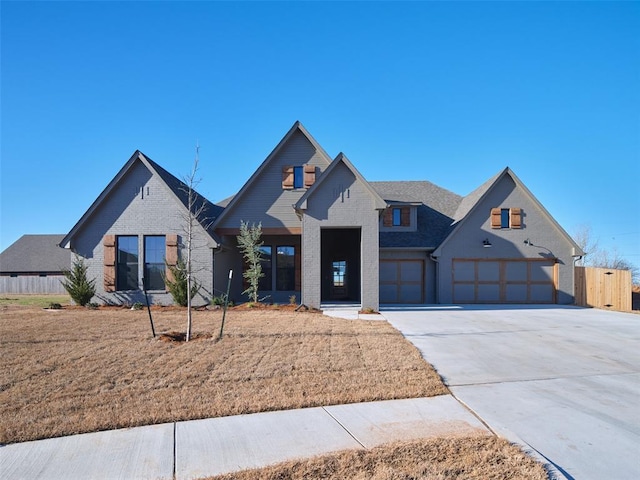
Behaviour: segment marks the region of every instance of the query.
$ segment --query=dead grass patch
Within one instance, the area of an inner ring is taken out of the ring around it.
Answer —
[[[473,437],[441,438],[383,445],[369,450],[350,450],[306,460],[288,462],[269,467],[208,478],[212,480],[288,480],[313,478],[332,479],[359,479],[392,480],[425,479],[439,480],[456,479],[478,480],[493,479],[512,479],[547,480],[548,476],[543,466],[522,452],[522,450],[503,439],[484,436],[471,436]]]
[[[316,314],[265,309],[227,311],[224,339],[216,343],[222,311],[198,311],[193,314],[195,342],[171,341],[172,332],[183,332],[186,322],[184,310],[159,308],[152,311],[157,333],[166,333],[164,341],[152,338],[147,312],[113,308],[94,310],[74,307],[51,313],[35,307],[1,306],[0,311],[0,346],[4,366],[0,371],[0,444],[110,429],[202,418],[313,406],[438,395],[447,392],[438,376],[414,347],[386,322],[336,319]]]

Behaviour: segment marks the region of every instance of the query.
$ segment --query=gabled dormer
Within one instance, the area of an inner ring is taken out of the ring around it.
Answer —
[[[241,222],[262,223],[263,234],[299,234],[301,226],[292,205],[296,204],[305,192],[315,184],[316,180],[331,163],[331,159],[324,150],[308,132],[300,122],[296,122],[229,203],[214,225],[215,231],[221,235],[236,235]]]

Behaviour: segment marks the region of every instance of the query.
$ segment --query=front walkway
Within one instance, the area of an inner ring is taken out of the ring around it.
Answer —
[[[393,441],[456,435],[491,434],[481,422],[449,395],[438,397],[375,402],[271,412],[173,423],[94,433],[7,445],[0,448],[0,472],[3,480],[86,479],[193,479],[260,467],[298,458],[306,458],[346,449],[367,449]]]

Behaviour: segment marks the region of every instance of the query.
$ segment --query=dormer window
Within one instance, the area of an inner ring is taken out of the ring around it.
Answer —
[[[385,212],[383,219],[383,227],[412,227],[411,223],[412,215],[410,206],[400,206],[398,207],[394,207],[388,208]]]

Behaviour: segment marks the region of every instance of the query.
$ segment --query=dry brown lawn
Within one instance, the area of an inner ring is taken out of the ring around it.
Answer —
[[[48,311],[34,307],[2,305],[0,309],[0,349],[2,356],[0,379],[0,443],[9,443],[117,428],[263,411],[388,399],[439,395],[447,392],[438,376],[412,345],[385,321],[355,321],[330,318],[318,314],[264,309],[227,312],[224,340],[215,342],[222,315],[220,311],[194,311],[194,333],[198,338],[187,343],[152,339],[147,310],[66,308],[60,311]],[[185,331],[185,310],[165,308],[152,310],[157,332]]]
[[[262,480],[314,479],[395,480],[423,479],[438,480],[460,480],[515,479],[544,480],[549,478],[543,467],[516,447],[497,437],[478,436],[461,438],[444,438],[398,443],[380,446],[370,450],[353,450],[306,460],[289,462],[257,470],[251,470],[209,478],[220,480]]]

